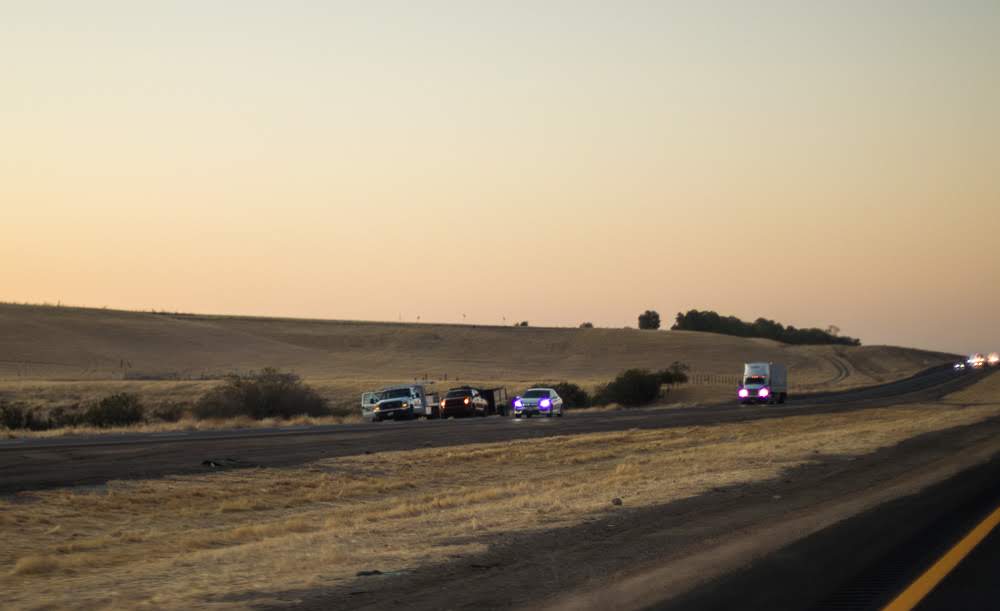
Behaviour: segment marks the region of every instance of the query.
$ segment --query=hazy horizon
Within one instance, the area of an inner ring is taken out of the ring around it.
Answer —
[[[761,316],[802,327],[834,325],[865,342],[960,352],[1000,350],[1000,38],[1000,3],[856,2],[809,6],[794,2],[702,4],[565,2],[496,4],[445,2],[302,3],[135,3],[53,1],[0,7],[0,48],[9,59],[0,82],[0,200],[4,219],[0,253],[0,300],[244,315],[491,324],[634,326],[641,310],[656,309],[668,328],[678,310],[709,309],[751,320]]]

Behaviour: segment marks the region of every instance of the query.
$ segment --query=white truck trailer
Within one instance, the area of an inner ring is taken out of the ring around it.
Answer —
[[[745,363],[742,382],[738,390],[738,397],[740,404],[766,403],[770,404],[779,403],[784,403],[787,398],[788,387],[787,368],[782,364],[767,362]]]

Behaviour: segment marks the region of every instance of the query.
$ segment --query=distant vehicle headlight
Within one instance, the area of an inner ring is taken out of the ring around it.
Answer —
[[[523,406],[523,404],[521,400],[520,399],[516,399],[514,403],[515,408],[522,408]]]
[[[761,388],[758,392],[758,396],[761,397],[767,397],[769,394],[769,389],[765,387]]]
[[[446,401],[445,400],[441,400],[440,403],[440,407],[443,408],[445,407],[446,403]]]
[[[551,403],[552,402],[548,399],[542,399],[540,403],[540,407],[546,408],[550,407]]]
[[[405,402],[402,403],[402,408],[407,408],[409,407],[409,403]]]
[[[995,365],[1000,364],[1000,354],[996,353],[991,353],[988,357],[988,363],[991,365]]]
[[[467,397],[464,400],[464,404],[469,405],[470,403],[470,399],[471,398]]]
[[[747,398],[749,395],[749,390],[745,388],[740,388],[738,392],[738,396],[741,398]]]

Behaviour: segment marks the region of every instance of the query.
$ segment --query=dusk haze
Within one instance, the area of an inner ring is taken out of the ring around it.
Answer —
[[[1000,7],[995,3],[732,3],[714,8],[677,3],[554,2],[503,6],[478,3],[225,3],[37,2],[0,8],[0,42],[6,62],[0,88],[0,130],[4,135],[0,190],[4,214],[0,267],[3,299],[123,308],[347,319],[501,323],[524,319],[539,325],[633,326],[636,308],[655,307],[666,314],[704,307],[750,319],[763,316],[802,326],[836,325],[867,343],[892,343],[963,352],[1000,340],[1000,247]],[[440,285],[419,308],[370,299],[387,283],[402,291]],[[780,294],[761,288],[760,264],[778,261],[787,280]],[[480,302],[458,279],[484,281],[514,298]]]

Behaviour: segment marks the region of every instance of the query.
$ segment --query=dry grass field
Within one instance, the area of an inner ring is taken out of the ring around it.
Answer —
[[[402,571],[483,550],[509,533],[571,525],[616,511],[610,500],[618,496],[629,507],[650,506],[700,494],[716,487],[744,484],[779,477],[785,470],[833,455],[861,455],[925,432],[960,426],[1000,415],[1000,374],[935,404],[899,406],[856,414],[810,415],[747,423],[648,431],[629,431],[355,456],[321,461],[295,468],[228,471],[147,481],[114,482],[98,488],[31,492],[0,500],[0,526],[5,534],[0,554],[0,582],[6,608],[237,608],[274,601],[271,592],[345,585],[361,570]]]
[[[793,391],[838,389],[893,380],[951,359],[950,355],[895,347],[786,346],[772,341],[692,332],[410,324],[166,314],[80,308],[0,304],[0,398],[16,399],[38,407],[64,406],[122,391],[137,393],[147,404],[193,400],[205,392],[222,374],[274,367],[298,373],[342,410],[355,410],[361,391],[387,384],[423,379],[435,380],[439,388],[466,382],[502,384],[515,391],[539,381],[571,381],[586,387],[602,383],[628,367],[661,369],[678,360],[689,364],[697,381],[671,396],[669,402],[693,403],[730,395],[733,383],[705,376],[737,376],[746,360],[768,360],[788,363]]]

